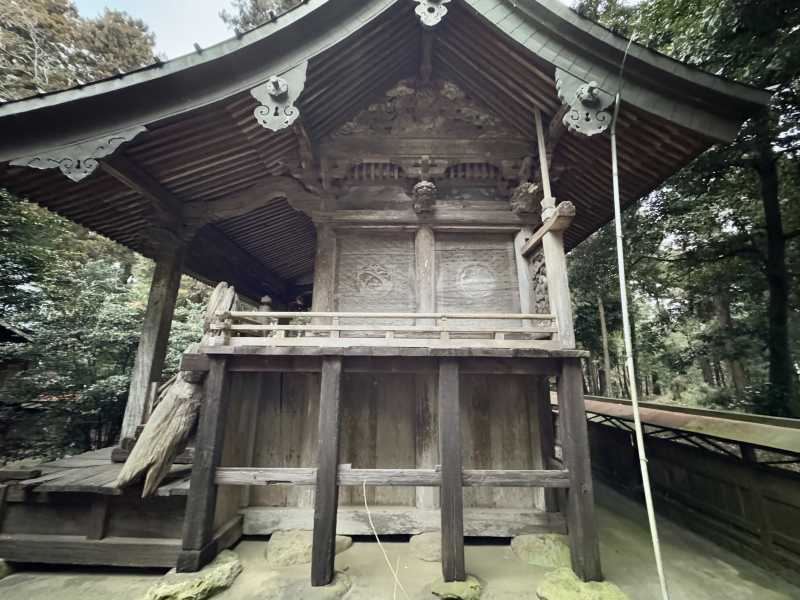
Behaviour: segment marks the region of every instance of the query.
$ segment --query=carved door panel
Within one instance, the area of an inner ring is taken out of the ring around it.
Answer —
[[[416,305],[415,278],[415,259],[413,234],[408,232],[375,233],[354,231],[339,231],[337,235],[337,261],[335,293],[337,310],[343,312],[414,312]],[[410,320],[395,320],[379,322],[374,319],[368,321],[348,319],[347,324],[361,323],[384,324],[412,324]]]
[[[456,313],[472,312],[493,313],[519,313],[520,307],[513,241],[508,234],[479,234],[470,233],[436,233],[436,311]],[[476,321],[458,321],[453,327],[474,327],[482,323]],[[501,323],[509,327],[509,322],[494,321],[485,324],[490,327]]]

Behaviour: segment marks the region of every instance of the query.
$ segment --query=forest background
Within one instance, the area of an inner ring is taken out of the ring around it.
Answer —
[[[800,272],[800,6],[793,0],[583,0],[574,9],[614,31],[702,69],[775,92],[770,109],[747,123],[734,143],[714,147],[624,213],[624,222],[639,388],[647,400],[800,417],[800,340],[800,291],[796,281]],[[0,463],[27,457],[47,458],[113,444],[119,432],[152,269],[150,260],[0,189],[0,325],[20,333],[0,345]],[[145,23],[110,9],[97,18],[82,18],[69,0],[0,0],[0,102],[96,80],[155,61],[154,38]],[[578,341],[593,354],[583,370],[587,392],[626,397],[632,384],[624,373],[613,226],[607,225],[569,255]],[[200,316],[209,288],[184,276],[172,328],[165,377],[175,371],[181,351],[199,336]],[[298,0],[235,0],[220,16],[231,30],[245,31],[292,7]]]

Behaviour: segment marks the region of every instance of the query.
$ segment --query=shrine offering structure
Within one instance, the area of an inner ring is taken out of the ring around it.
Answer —
[[[310,0],[256,29],[207,50],[98,83],[0,106],[0,184],[152,258],[156,265],[117,457],[123,461],[153,407],[181,272],[212,282],[229,281],[247,305],[216,313],[201,344],[184,354],[181,369],[204,386],[194,446],[150,500],[112,486],[120,465],[109,463],[87,480],[77,473],[29,478],[9,487],[0,519],[0,556],[9,559],[98,564],[175,565],[182,571],[195,571],[244,535],[263,535],[285,529],[313,529],[312,585],[326,585],[333,578],[335,534],[372,534],[363,506],[365,493],[378,535],[441,532],[444,580],[465,580],[464,538],[559,532],[569,535],[573,569],[584,580],[601,580],[580,362],[584,354],[576,348],[565,253],[609,220],[612,213],[609,136],[625,40],[581,18],[555,0]],[[644,195],[715,141],[732,139],[742,122],[766,105],[768,94],[703,73],[633,44],[626,62],[625,95],[617,123],[623,204]],[[557,396],[558,436],[554,430],[550,382]],[[68,510],[69,524],[53,523]]]

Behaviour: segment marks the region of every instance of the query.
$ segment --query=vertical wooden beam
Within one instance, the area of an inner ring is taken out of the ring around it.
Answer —
[[[438,445],[436,441],[437,419],[437,379],[435,373],[420,373],[415,376],[416,394],[416,421],[415,425],[416,449],[416,468],[432,468],[439,463]],[[430,313],[435,311],[435,235],[431,226],[423,225],[417,230],[415,238],[415,261],[417,304],[417,312]],[[439,490],[434,487],[416,487],[415,506],[421,509],[436,509],[439,498]],[[416,325],[430,326],[432,322],[427,319],[417,319]]]
[[[531,469],[552,469],[555,456],[555,439],[552,408],[550,400],[550,392],[548,378],[543,376],[535,376],[527,379],[530,386],[529,393],[531,400],[530,406],[531,432],[531,438],[533,446],[533,459]],[[541,490],[541,506],[536,507],[549,512],[558,512],[557,489],[545,488]]]
[[[546,232],[542,240],[542,244],[545,260],[549,302],[551,311],[556,317],[558,328],[558,339],[562,347],[569,349],[575,348],[575,339],[573,318],[563,237],[563,231],[551,231]]]
[[[530,262],[527,257],[523,255],[522,250],[526,241],[532,237],[534,231],[529,227],[523,227],[516,235],[514,239],[515,260],[517,273],[520,303],[520,312],[525,313],[534,313],[535,300]]]
[[[594,511],[594,500],[586,417],[582,386],[582,377],[579,359],[563,359],[561,374],[558,381],[558,403],[563,457],[570,476],[570,487],[567,493],[566,515],[573,571],[584,581],[602,580],[597,527]]]
[[[324,312],[336,310],[334,297],[335,289],[336,254],[336,233],[328,223],[319,223],[316,228],[317,244],[315,258],[312,306],[312,310]]]
[[[144,422],[148,396],[152,383],[160,381],[182,271],[185,247],[175,247],[174,252],[166,252],[156,259],[142,331],[134,363],[126,408],[121,431],[121,439],[135,437],[137,427]]]
[[[92,498],[88,527],[89,528],[86,536],[87,540],[102,540],[106,535],[109,512],[109,508],[111,496],[102,494],[95,494]]]
[[[335,544],[338,502],[338,490],[337,479],[339,448],[339,434],[341,417],[340,410],[342,357],[323,357],[320,393],[319,428],[319,443],[316,480],[311,577],[311,586],[322,586],[331,583],[334,574]]]
[[[462,457],[460,423],[459,367],[457,359],[447,359],[440,360],[439,369],[439,435],[441,470],[441,487],[440,491],[442,547],[442,566],[444,581],[462,581],[466,579],[464,552],[462,475]]]
[[[230,377],[227,371],[227,359],[210,356],[210,368],[205,382],[203,403],[195,443],[195,452],[184,521],[182,551],[178,557],[177,570],[181,572],[191,572],[197,570],[214,557],[215,550],[212,546],[213,526],[217,501],[217,487],[215,483],[215,472],[220,463],[229,398]]]

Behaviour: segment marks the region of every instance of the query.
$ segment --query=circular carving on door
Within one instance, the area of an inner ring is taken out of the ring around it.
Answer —
[[[391,274],[386,268],[378,264],[369,264],[361,267],[356,274],[355,280],[358,291],[371,298],[380,298],[389,294],[393,288],[393,282]]]
[[[457,281],[457,285],[463,294],[468,297],[475,298],[484,298],[488,297],[495,291],[497,279],[494,273],[486,266],[478,263],[474,263],[463,266],[458,273]]]

